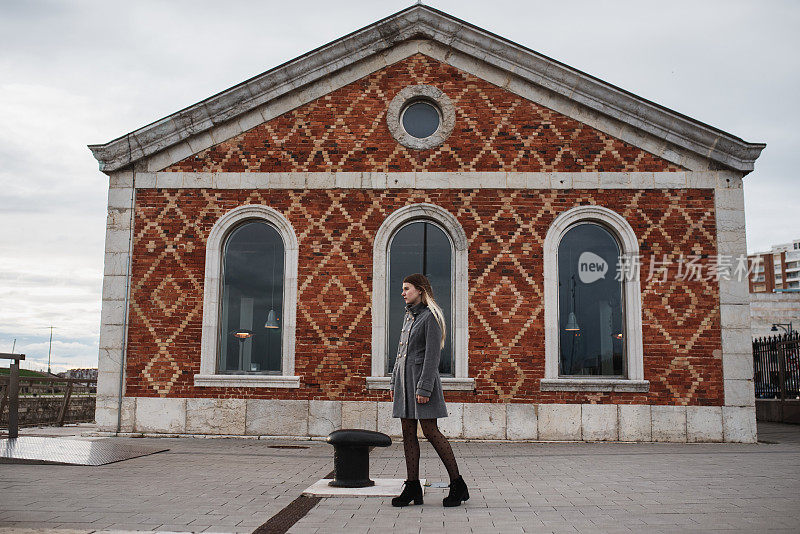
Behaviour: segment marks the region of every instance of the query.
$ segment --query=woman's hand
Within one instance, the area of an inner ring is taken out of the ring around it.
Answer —
[[[393,401],[393,390],[390,389],[390,401]]]
[[[420,395],[416,395],[416,399],[418,403],[423,404],[427,403],[429,401],[429,397],[425,397]]]

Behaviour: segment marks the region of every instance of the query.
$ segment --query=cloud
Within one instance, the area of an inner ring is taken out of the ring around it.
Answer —
[[[14,345],[14,337],[8,337],[0,333],[0,352],[10,352],[13,346],[15,354],[26,354],[26,359],[21,362],[21,368],[47,371],[48,353],[50,350],[50,364],[52,372],[58,372],[77,367],[88,368],[96,368],[98,361],[98,346],[95,338],[62,338],[59,334],[59,330],[55,330],[53,335],[52,350],[50,349],[49,330],[43,329],[46,333],[42,335],[17,337]],[[8,368],[9,361],[3,361],[0,366]]]

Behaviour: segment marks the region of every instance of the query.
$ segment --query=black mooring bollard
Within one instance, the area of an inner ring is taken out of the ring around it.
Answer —
[[[375,483],[369,477],[369,448],[375,446],[386,447],[391,445],[391,439],[388,435],[378,432],[359,429],[343,429],[332,432],[326,441],[334,446],[334,480],[329,482],[329,486],[354,488],[371,486]]]

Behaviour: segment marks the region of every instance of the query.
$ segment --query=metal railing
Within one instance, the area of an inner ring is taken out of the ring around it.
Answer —
[[[16,437],[18,426],[25,426],[45,424],[61,426],[66,423],[94,421],[94,405],[97,383],[97,379],[71,379],[56,377],[20,377],[13,371],[7,376],[0,376],[0,427],[8,427],[10,437]]]
[[[759,399],[778,399],[782,401],[794,399],[800,399],[800,332],[793,332],[780,335],[764,337],[753,340],[754,375],[755,397]]]

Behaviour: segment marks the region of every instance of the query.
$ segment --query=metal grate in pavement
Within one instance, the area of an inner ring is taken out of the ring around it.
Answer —
[[[34,464],[38,463],[98,466],[164,451],[169,448],[133,446],[110,439],[104,439],[92,441],[46,437],[19,437],[8,439],[0,439],[0,463],[21,463]]]
[[[305,516],[323,497],[301,495],[273,516],[265,523],[256,529],[252,534],[285,534],[294,524]],[[335,475],[333,470],[324,478],[331,478]]]

